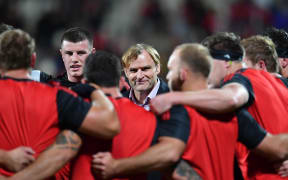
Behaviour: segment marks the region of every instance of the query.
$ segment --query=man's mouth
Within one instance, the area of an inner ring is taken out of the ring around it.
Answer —
[[[81,67],[81,65],[71,65],[70,68],[72,71],[78,71]]]
[[[146,81],[136,81],[136,84],[141,85],[146,83]]]

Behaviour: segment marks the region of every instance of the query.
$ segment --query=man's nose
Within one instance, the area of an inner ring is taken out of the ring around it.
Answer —
[[[143,78],[143,72],[140,68],[137,72],[137,76],[136,74],[137,79],[142,78]]]
[[[71,57],[72,61],[78,61],[79,59],[78,54],[77,53],[73,53],[73,55]]]

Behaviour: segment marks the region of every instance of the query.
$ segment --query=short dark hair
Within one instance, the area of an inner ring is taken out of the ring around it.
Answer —
[[[83,74],[87,81],[90,82],[97,84],[104,87],[118,87],[121,74],[121,59],[114,55],[114,54],[103,51],[97,51],[94,53],[90,54],[87,58],[85,62],[84,70]]]
[[[284,51],[288,51],[288,34],[285,30],[281,29],[277,29],[273,27],[274,28],[269,28],[265,30],[262,34],[263,36],[267,36],[272,40],[275,45],[277,53],[280,58],[286,56],[284,57],[288,56],[287,53],[283,52]]]
[[[31,63],[31,57],[35,50],[35,43],[33,38],[27,33],[21,30],[17,29],[13,30],[7,31],[1,34],[0,39],[0,64],[1,68],[5,70],[9,70],[22,69],[22,68],[27,69],[30,67]]]
[[[209,36],[202,41],[202,45],[206,46],[209,50],[210,51],[216,50],[225,51],[229,51],[233,53],[241,54],[242,58],[244,55],[244,48],[240,45],[241,37],[231,32],[218,32],[213,35]]]
[[[1,23],[0,26],[0,34],[1,34],[6,31],[10,30],[14,30],[15,28],[13,26],[3,23]]]
[[[75,43],[86,40],[88,40],[90,46],[93,48],[93,37],[91,33],[87,30],[83,28],[79,27],[74,27],[65,31],[61,38],[61,47],[64,40]]]

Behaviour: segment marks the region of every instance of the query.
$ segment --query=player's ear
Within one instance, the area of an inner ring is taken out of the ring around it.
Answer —
[[[37,56],[35,52],[34,52],[31,57],[31,63],[30,65],[33,69],[35,67],[36,61]]]
[[[188,76],[188,70],[184,68],[181,68],[179,74],[180,72],[180,80],[184,81],[187,80]]]
[[[267,70],[266,65],[264,61],[262,60],[260,60],[257,64],[258,67],[262,70],[268,71]]]

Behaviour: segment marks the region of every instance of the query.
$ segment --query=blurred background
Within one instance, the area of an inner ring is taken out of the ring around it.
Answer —
[[[99,49],[106,50],[114,53],[120,57],[132,45],[138,43],[144,43],[149,44],[156,48],[161,55],[162,67],[162,77],[164,77],[167,71],[165,67],[170,54],[176,45],[187,42],[199,42],[208,35],[220,31],[232,31],[244,37],[260,33],[266,28],[271,26],[288,30],[288,0],[0,0],[0,21],[22,29],[28,32],[35,38],[36,42],[37,61],[36,68],[50,74],[56,75],[64,71],[64,66],[59,52],[60,42],[60,38],[65,29],[76,26],[84,27],[94,33],[94,48]]]

